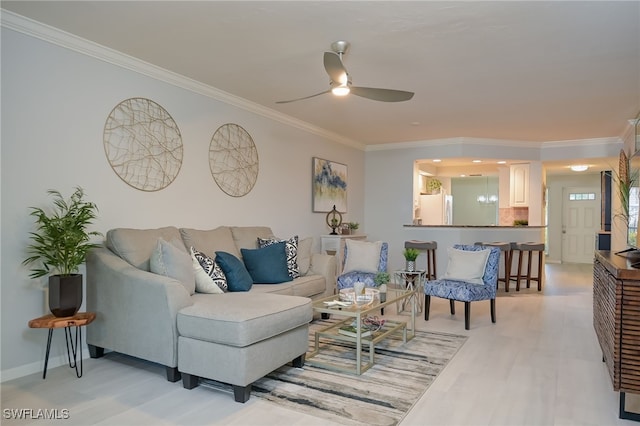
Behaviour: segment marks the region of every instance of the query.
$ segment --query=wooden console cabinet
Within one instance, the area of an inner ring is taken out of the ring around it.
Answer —
[[[629,412],[625,410],[625,392],[640,394],[640,270],[631,266],[631,261],[610,251],[596,251],[594,263],[593,302],[593,318],[595,331],[603,354],[603,360],[606,364],[612,381],[614,390],[620,392],[620,418],[635,420],[640,420],[640,414]]]

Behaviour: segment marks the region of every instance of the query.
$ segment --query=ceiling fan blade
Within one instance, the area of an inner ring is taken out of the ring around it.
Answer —
[[[378,101],[389,102],[400,102],[410,100],[414,95],[414,93],[405,91],[386,89],[363,87],[350,87],[350,93],[362,97]]]
[[[324,66],[327,73],[330,77],[333,82],[336,83],[343,84],[347,83],[348,78],[347,71],[345,68],[339,55],[333,52],[324,52]]]
[[[290,100],[282,101],[278,101],[274,103],[280,104],[289,103],[293,102],[307,99],[318,96],[324,94],[331,92],[329,91],[331,90],[327,90],[325,91],[308,96]]]

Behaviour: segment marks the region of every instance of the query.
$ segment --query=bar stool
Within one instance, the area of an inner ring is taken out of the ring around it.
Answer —
[[[512,253],[512,244],[509,242],[476,242],[475,245],[480,246],[494,247],[499,248],[501,252],[504,256],[504,277],[498,277],[498,281],[497,286],[500,281],[505,282],[505,291],[509,293],[509,287],[511,275]]]
[[[529,288],[532,281],[536,281],[538,285],[538,291],[542,291],[542,282],[543,276],[542,272],[543,264],[543,255],[545,248],[545,243],[528,242],[523,243],[512,243],[512,249],[518,253],[518,266],[516,278],[516,291],[520,291],[520,282],[522,279],[526,279],[526,287]],[[535,252],[538,252],[537,276],[532,276],[532,258]],[[526,254],[527,258],[527,263],[526,276],[522,270],[523,258]]]
[[[405,242],[404,247],[407,248],[413,248],[422,251],[426,252],[427,263],[426,266],[426,275],[425,280],[436,280],[436,257],[437,241],[428,241],[410,240]]]

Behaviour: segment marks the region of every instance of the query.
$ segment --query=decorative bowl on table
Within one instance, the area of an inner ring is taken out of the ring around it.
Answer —
[[[346,288],[339,291],[339,297],[341,301],[346,301],[360,305],[364,305],[372,303],[375,299],[379,299],[379,290],[372,288],[365,288],[365,293],[356,296],[353,288]]]

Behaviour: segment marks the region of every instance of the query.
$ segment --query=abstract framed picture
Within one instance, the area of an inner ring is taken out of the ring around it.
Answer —
[[[334,205],[339,212],[343,213],[347,211],[347,167],[346,165],[323,159],[313,157],[312,174],[313,212],[328,212],[332,210]]]

